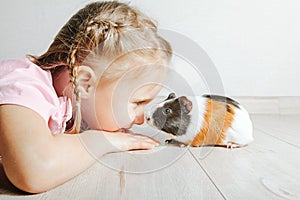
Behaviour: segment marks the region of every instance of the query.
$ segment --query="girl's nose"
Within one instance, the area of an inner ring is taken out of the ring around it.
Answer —
[[[135,124],[140,125],[144,123],[144,114],[140,114],[142,115],[137,115],[134,122]]]

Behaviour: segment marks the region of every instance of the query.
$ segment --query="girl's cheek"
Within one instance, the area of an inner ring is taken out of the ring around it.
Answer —
[[[141,105],[137,107],[136,111],[136,115],[139,116],[143,116],[144,115],[144,111],[146,106],[146,104],[141,104]]]
[[[135,110],[137,106],[134,104],[130,103],[128,107],[128,121],[131,123],[135,120],[136,114],[135,115]]]

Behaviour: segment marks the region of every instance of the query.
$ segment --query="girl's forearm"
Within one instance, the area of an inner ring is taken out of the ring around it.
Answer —
[[[56,186],[63,183],[77,175],[92,165],[99,158],[105,154],[112,152],[117,151],[106,139],[104,133],[97,131],[88,131],[81,134],[73,135],[64,134],[56,135],[53,138],[52,144],[50,144],[48,153],[49,155],[48,159],[50,163],[46,166],[47,173],[43,172],[40,174],[45,176],[45,181],[40,184],[45,186],[45,190]]]
[[[23,146],[22,151],[18,152],[18,156],[15,160],[15,164],[11,162],[12,158],[4,159],[3,164],[10,179],[16,186],[25,191],[35,193],[46,191],[55,187],[65,182],[79,174],[89,167],[100,157],[107,153],[115,151],[113,147],[105,138],[104,134],[98,131],[89,131],[81,134],[74,135],[62,134],[54,135],[46,140],[43,145],[38,145],[29,147]],[[22,158],[18,157],[23,156]]]
[[[159,144],[153,140],[145,136],[122,133],[114,133],[95,131],[87,131],[83,133],[75,135],[62,134],[52,135],[43,118],[33,111],[25,107],[14,105],[4,105],[0,107],[0,154],[2,157],[2,163],[6,174],[10,181],[17,187],[25,191],[35,193],[48,190],[63,183],[77,175],[93,164],[96,159],[109,152],[124,151],[136,149],[150,149]]]

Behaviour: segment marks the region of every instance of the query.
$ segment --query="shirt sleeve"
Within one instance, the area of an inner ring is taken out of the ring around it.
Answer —
[[[24,81],[25,82],[19,81],[17,81],[13,83],[9,82],[3,83],[3,81],[0,85],[0,104],[11,104],[23,106],[28,108],[34,111],[40,115],[46,122],[47,123],[51,114],[53,111],[53,106],[49,101],[49,100],[45,94],[45,90],[47,90],[48,89],[43,87],[43,84],[33,81],[28,81],[30,82]]]
[[[58,97],[54,88],[51,73],[42,69],[38,66],[34,64],[27,59],[21,59],[15,60],[0,61],[0,104],[10,104],[19,105],[30,109],[39,114],[44,119],[52,133],[63,133],[65,130],[66,123],[72,116],[72,105],[70,101],[67,97]]]

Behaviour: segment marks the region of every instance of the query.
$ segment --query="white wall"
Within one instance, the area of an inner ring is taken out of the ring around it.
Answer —
[[[173,30],[185,35],[192,39],[204,49],[215,64],[223,82],[226,93],[233,96],[300,96],[300,48],[300,0],[242,0],[165,0],[161,1],[149,0],[132,0],[131,5],[138,7],[148,15],[157,20],[161,28]],[[10,0],[3,1],[0,10],[1,27],[0,38],[0,59],[23,57],[26,53],[39,54],[46,50],[55,35],[73,13],[90,1],[84,0],[77,1],[63,0],[28,0],[24,1]]]

